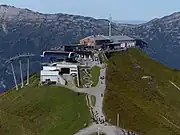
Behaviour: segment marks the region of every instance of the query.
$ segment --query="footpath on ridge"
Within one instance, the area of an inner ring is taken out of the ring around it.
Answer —
[[[74,134],[75,135],[90,135],[94,133],[98,133],[98,128],[100,132],[105,134],[108,135],[136,135],[134,134],[119,128],[108,123],[103,112],[103,102],[104,94],[106,87],[106,80],[105,82],[106,74],[106,65],[104,64],[100,64],[100,62],[95,62],[97,63],[92,65],[94,66],[98,66],[100,69],[100,74],[98,83],[96,87],[84,88],[78,88],[74,85],[70,87],[69,86],[65,86],[72,90],[79,93],[85,93],[87,94],[87,98],[86,98],[88,106],[89,106],[91,114],[93,118],[93,123],[88,127],[80,130],[78,133]],[[96,98],[95,102],[95,106],[92,105],[92,102],[90,96],[94,96]],[[105,79],[102,79],[103,78]]]

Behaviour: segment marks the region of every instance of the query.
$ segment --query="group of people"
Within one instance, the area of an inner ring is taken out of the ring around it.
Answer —
[[[135,133],[130,131],[126,131],[122,130],[123,131],[123,135],[138,135]]]
[[[104,116],[99,117],[99,113],[96,111],[93,118],[93,121],[97,123],[98,124],[104,124],[105,122],[104,118],[102,117]]]
[[[101,81],[105,78],[104,77],[103,75],[101,78],[100,76],[101,82],[102,85],[103,83],[103,81]]]

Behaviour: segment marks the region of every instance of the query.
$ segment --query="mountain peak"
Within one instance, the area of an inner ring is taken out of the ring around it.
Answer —
[[[0,17],[6,19],[4,18],[8,19],[6,18],[12,18],[18,15],[23,9],[17,8],[13,6],[5,5],[0,5]]]
[[[36,12],[33,11],[26,8],[17,8],[13,6],[7,5],[0,5],[0,19],[4,20],[5,21],[9,21],[16,20],[14,21],[20,20],[24,20],[28,19],[33,20],[37,19],[39,17],[40,13]]]
[[[176,12],[174,13],[173,13],[167,16],[162,17],[161,20],[165,21],[170,22],[180,21],[180,12]]]
[[[15,6],[1,4],[0,6],[0,10],[13,10],[11,9],[18,10],[22,10],[22,9],[14,7]]]

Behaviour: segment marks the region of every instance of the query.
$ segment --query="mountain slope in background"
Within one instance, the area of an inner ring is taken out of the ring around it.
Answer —
[[[131,130],[135,132],[140,135],[180,135],[180,115],[178,115],[180,110],[180,99],[179,101],[180,94],[177,88],[172,84],[180,85],[180,71],[170,69],[163,65],[150,58],[144,53],[139,50],[140,49],[129,49],[127,53],[115,53],[109,58],[107,74],[106,81],[107,86],[106,88],[104,100],[104,111],[108,120],[110,118],[112,123],[116,125],[117,115],[118,113],[120,117],[120,125],[126,127],[126,129]]]
[[[113,22],[117,23],[130,24],[142,24],[147,22],[149,21],[139,20],[114,20]]]
[[[86,17],[74,15],[62,14],[44,14],[36,12],[26,9],[22,9],[11,6],[4,5],[0,5],[0,64],[1,73],[0,84],[0,90],[9,88],[13,86],[13,80],[10,67],[4,63],[4,61],[15,55],[29,52],[38,55],[44,50],[45,50],[59,46],[74,43],[78,43],[80,39],[86,36],[100,34],[108,35],[108,20],[102,19],[95,19],[90,17]],[[149,43],[149,47],[146,51],[150,56],[156,59],[160,62],[174,68],[180,68],[180,64],[178,63],[180,46],[179,32],[180,18],[179,19],[180,13],[174,13],[174,14],[159,19],[155,19],[149,22],[143,24],[137,25],[127,24],[113,23],[112,32],[113,35],[124,34],[134,37],[141,38],[145,40]],[[37,63],[31,62],[31,68],[32,72],[38,71],[40,66]],[[17,68],[16,70],[17,78],[20,80],[18,65],[18,61],[13,64]],[[24,70],[26,65],[24,65],[23,68]]]
[[[39,55],[44,50],[50,49],[63,44],[68,44],[77,42],[81,38],[88,35],[97,34],[101,34],[106,33],[108,28],[108,24],[107,20],[98,20],[88,17],[76,16],[64,14],[43,14],[39,13],[26,9],[21,9],[10,6],[2,5],[0,7],[0,63],[3,63],[0,65],[1,77],[1,86],[0,90],[9,88],[14,85],[13,78],[11,72],[10,66],[4,64],[5,60],[9,59],[9,58],[18,54],[26,53],[30,52]],[[18,61],[13,63],[16,68],[16,72],[18,80],[20,80],[18,65]],[[38,63],[33,64],[31,61],[31,68],[32,72],[36,72],[38,68],[33,68]],[[26,68],[24,64],[23,69]]]
[[[121,31],[123,33],[133,37],[141,38],[148,42],[149,46],[148,50],[145,51],[152,57],[156,59],[160,62],[170,67],[175,68],[180,68],[180,63],[178,63],[178,60],[180,57],[179,53],[180,49],[180,12],[177,12],[173,14],[159,19],[157,19],[157,18],[153,20],[146,23],[139,25],[135,25],[137,26],[129,28]]]

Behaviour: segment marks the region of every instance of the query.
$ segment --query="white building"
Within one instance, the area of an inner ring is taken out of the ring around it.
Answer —
[[[59,75],[59,71],[53,71],[45,70],[41,70],[41,75],[40,79],[41,83],[42,84],[48,81],[54,84],[60,84],[65,85],[66,83],[66,82],[63,78],[63,77]]]
[[[52,66],[54,66],[59,70],[60,70],[62,74],[77,75],[78,73],[78,64],[74,63],[62,62],[55,62],[57,63],[53,63]]]
[[[64,74],[69,75],[77,76],[78,81],[79,83],[78,68],[78,64],[74,63],[62,62],[56,62],[42,67],[44,68],[41,71],[41,77],[40,81],[41,81],[40,83],[42,84],[48,81],[53,82],[51,83],[61,84],[65,85],[66,82],[62,75]]]

